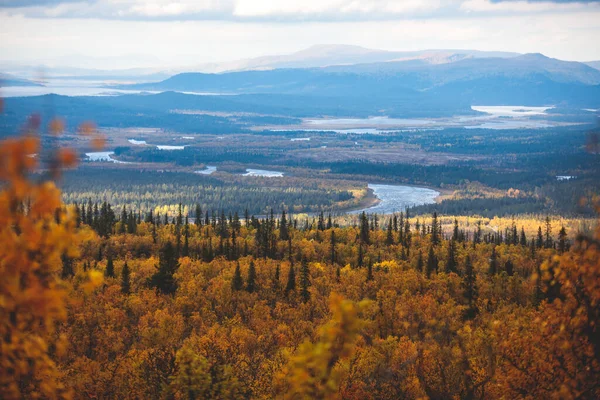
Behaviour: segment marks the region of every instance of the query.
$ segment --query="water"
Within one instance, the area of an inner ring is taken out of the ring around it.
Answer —
[[[309,137],[305,137],[303,138],[293,138],[289,140],[293,142],[298,141],[309,141],[312,139]]]
[[[532,116],[541,115],[547,115],[546,111],[554,107],[551,106],[549,107],[540,107],[518,106],[470,106],[473,110],[487,113],[495,116],[514,117]]]
[[[156,145],[156,147],[160,150],[169,150],[167,151],[176,150],[182,150],[186,147],[184,146],[180,146],[162,145]]]
[[[433,204],[440,193],[431,189],[418,187],[399,185],[369,184],[368,188],[373,190],[374,194],[380,201],[378,205],[362,209],[349,212],[349,214],[359,214],[363,212],[383,214],[391,214],[397,212],[403,211],[408,207],[426,204]]]
[[[134,145],[147,145],[147,142],[144,140],[142,140],[128,139],[128,142]]]
[[[126,164],[129,162],[120,161],[115,159],[110,156],[114,154],[114,152],[110,151],[106,151],[108,152],[93,152],[85,153],[88,159],[87,161],[94,162],[110,162],[122,164]]]
[[[205,175],[210,175],[218,170],[216,166],[208,166],[208,164],[204,170],[202,170],[194,171],[194,173]]]
[[[366,119],[362,118],[349,118],[327,119],[309,119],[305,121],[308,125],[326,126],[353,125],[359,125],[363,124],[367,126],[395,126],[399,125],[406,126],[419,126],[433,124],[435,123],[435,121],[423,119],[414,119],[392,118],[381,116],[377,117],[370,117]]]
[[[466,129],[481,129],[500,130],[504,129],[508,130],[513,129],[539,129],[552,127],[553,125],[543,122],[536,121],[532,120],[499,120],[494,122],[486,122],[479,125],[471,126],[465,126]]]
[[[274,171],[257,169],[246,169],[246,173],[242,175],[244,176],[248,176],[269,177],[283,177],[283,173],[278,171]]]
[[[95,82],[85,86],[85,82],[77,80],[74,81],[62,80],[60,81],[48,83],[43,86],[9,86],[0,88],[0,94],[4,97],[20,97],[37,96],[50,94],[54,94],[68,96],[113,96],[127,94],[157,94],[165,91],[145,90],[134,90],[116,89],[103,87],[107,82]],[[179,93],[197,95],[230,95],[227,93],[197,92],[179,91]]]

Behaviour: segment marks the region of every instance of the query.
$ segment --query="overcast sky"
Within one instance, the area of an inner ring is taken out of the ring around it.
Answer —
[[[145,0],[67,0],[0,0],[0,60],[65,65],[82,65],[97,60],[99,66],[106,67],[108,57],[115,68],[139,66],[176,66],[233,60],[264,55],[291,53],[316,44],[350,44],[386,50],[451,49],[497,50],[521,52],[539,52],[551,57],[581,61],[600,60],[600,1],[439,0],[197,0],[193,1]]]

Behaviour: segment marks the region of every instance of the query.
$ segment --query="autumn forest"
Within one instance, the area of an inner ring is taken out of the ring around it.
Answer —
[[[404,398],[597,398],[600,394],[600,306],[600,231],[582,231],[571,220],[505,218],[502,229],[492,229],[482,219],[436,215],[412,217],[410,210],[387,216],[363,214],[352,217],[332,217],[323,213],[301,218],[275,211],[259,219],[243,211],[234,214],[202,209],[200,205],[180,205],[175,215],[156,215],[102,203],[64,204],[52,180],[76,161],[69,149],[57,149],[43,179],[32,179],[29,174],[36,166],[36,159],[28,156],[38,150],[39,140],[30,135],[5,141],[1,151],[3,187],[0,197],[0,265],[2,272],[0,311],[0,388],[3,398],[99,398],[182,399],[293,398],[395,399]]]

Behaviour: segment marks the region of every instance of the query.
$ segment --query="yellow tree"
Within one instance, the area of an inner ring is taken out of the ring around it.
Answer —
[[[2,184],[0,195],[0,309],[0,392],[3,399],[32,398],[60,398],[69,397],[69,391],[60,381],[55,359],[64,349],[65,341],[56,335],[56,324],[66,318],[65,293],[59,275],[62,264],[61,256],[74,257],[78,240],[72,213],[63,207],[59,191],[51,180],[61,169],[75,164],[76,156],[72,150],[62,149],[51,155],[47,170],[49,178],[34,182],[30,177],[37,166],[40,143],[36,132],[40,125],[40,118],[32,115],[26,127],[26,133],[23,137],[6,140],[0,144],[0,177]],[[58,134],[62,129],[62,121],[56,120],[50,123],[50,132]]]

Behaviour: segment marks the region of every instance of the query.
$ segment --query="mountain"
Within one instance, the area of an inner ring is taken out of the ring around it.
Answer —
[[[220,63],[201,64],[188,67],[186,71],[214,73],[225,72],[290,68],[313,68],[340,65],[397,61],[422,60],[427,63],[434,64],[440,64],[453,62],[467,58],[497,57],[506,58],[518,56],[518,53],[500,52],[488,52],[472,50],[433,50],[411,51],[389,51],[373,49],[350,45],[316,45],[307,49],[285,55],[274,55]]]
[[[589,66],[598,70],[600,70],[600,59],[599,61],[595,61],[585,62],[585,64]]]
[[[0,73],[0,87],[19,86],[43,86],[42,84],[29,80],[14,76],[14,75],[4,73]]]
[[[540,54],[528,54],[509,58],[492,57],[484,58],[467,58],[450,63],[434,64],[422,59],[418,59],[315,68],[302,68],[231,72],[219,74],[191,73],[178,74],[166,80],[154,83],[119,86],[123,89],[188,91],[237,94],[246,93],[271,93],[336,97],[374,97],[388,99],[414,97],[420,94],[435,93],[449,104],[459,96],[476,99],[484,104],[521,104],[526,105],[567,104],[594,107],[599,102],[598,91],[600,83],[600,71],[582,63],[563,61],[546,57]]]

